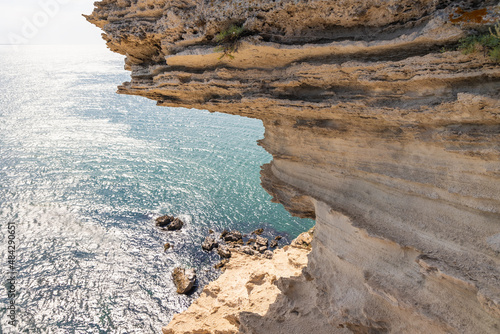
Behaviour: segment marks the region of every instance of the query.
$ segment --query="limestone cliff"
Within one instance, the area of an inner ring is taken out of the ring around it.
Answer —
[[[468,28],[480,28],[499,19],[499,1],[477,0],[278,0],[274,1],[204,0],[104,0],[96,3],[97,8],[87,19],[102,28],[110,50],[126,55],[126,69],[131,71],[132,80],[119,87],[119,93],[140,95],[158,101],[159,105],[206,109],[262,119],[266,130],[261,145],[274,156],[271,164],[262,167],[262,185],[294,215],[315,218],[317,223],[313,247],[302,276],[280,284],[283,293],[266,312],[242,313],[237,320],[242,333],[479,333],[499,333],[500,324],[500,67],[482,52],[466,55],[452,49]],[[238,28],[237,36],[222,39],[220,33],[231,31],[232,26]]]

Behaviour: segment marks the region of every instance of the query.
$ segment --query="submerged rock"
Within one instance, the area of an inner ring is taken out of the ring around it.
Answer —
[[[252,232],[252,234],[259,235],[261,235],[264,231],[264,229],[262,228],[260,228]]]
[[[206,251],[210,251],[214,248],[216,248],[219,246],[217,240],[215,240],[215,238],[211,236],[207,236],[203,242],[202,244],[202,248]]]
[[[196,279],[196,274],[194,269],[186,269],[178,267],[174,269],[172,274],[173,280],[179,294],[186,294],[190,292],[194,286]]]
[[[184,222],[178,218],[171,216],[166,215],[156,219],[156,226],[157,226],[164,228],[168,228],[166,229],[172,231],[176,230],[180,230],[184,226]]]

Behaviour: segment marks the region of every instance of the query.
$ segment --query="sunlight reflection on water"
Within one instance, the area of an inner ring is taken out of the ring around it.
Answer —
[[[154,102],[136,97],[115,95],[116,86],[128,78],[122,59],[106,50],[77,47],[23,47],[16,54],[9,48],[0,47],[0,57],[4,65],[0,70],[0,157],[0,235],[1,269],[6,267],[6,222],[17,223],[18,311],[20,333],[158,333],[174,314],[186,308],[201,290],[191,296],[177,296],[169,274],[178,265],[196,267],[201,286],[218,275],[212,268],[218,256],[201,252],[200,242],[208,229],[237,228],[247,232],[262,226],[293,236],[310,227],[313,222],[292,218],[280,205],[270,203],[270,198],[259,185],[260,165],[269,161],[271,157],[254,143],[264,134],[261,121],[203,111],[155,107]],[[187,222],[183,231],[166,233],[154,227],[153,218],[164,213],[179,215]],[[0,290],[0,328],[4,333],[15,332],[7,323],[5,290]],[[165,241],[174,244],[172,251],[162,252]],[[5,272],[0,269],[2,282],[6,280]]]

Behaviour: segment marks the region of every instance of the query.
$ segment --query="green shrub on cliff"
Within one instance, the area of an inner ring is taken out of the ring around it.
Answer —
[[[493,27],[489,27],[489,32],[480,34],[470,35],[461,39],[459,43],[458,49],[462,51],[462,53],[466,54],[470,54],[476,52],[482,52],[490,57],[494,61],[500,63],[500,23],[498,23]]]
[[[489,55],[492,60],[498,63],[500,63],[500,47],[497,47],[495,48],[489,52]]]
[[[489,29],[491,35],[497,37],[499,40],[500,38],[500,22],[498,23],[494,26],[495,27]]]
[[[489,54],[491,58],[495,61],[500,63],[500,45],[498,45],[492,49]],[[497,41],[500,41],[500,22],[494,26],[494,30],[490,28],[490,34],[495,37],[496,37]]]
[[[223,53],[219,59],[226,57],[233,59],[234,57],[233,53],[236,52],[239,45],[239,41],[243,34],[244,34],[245,30],[242,26],[233,25],[228,29],[223,31],[216,35],[214,39],[218,45],[214,50],[216,52],[221,52]]]

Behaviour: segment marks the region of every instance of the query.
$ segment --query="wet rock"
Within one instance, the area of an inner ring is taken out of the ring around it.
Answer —
[[[222,246],[218,248],[218,254],[223,258],[230,258],[231,256],[231,252],[228,246],[224,245],[222,245]]]
[[[264,257],[268,259],[272,259],[273,258],[273,254],[275,254],[270,250],[266,250],[263,254]]]
[[[222,269],[225,265],[229,263],[229,260],[227,259],[223,259],[213,267],[216,269]]]
[[[204,240],[202,244],[202,248],[206,251],[210,251],[214,248],[216,248],[218,247],[218,243],[216,239],[211,236],[207,236]]]
[[[229,232],[229,230],[228,232],[225,228],[221,233],[220,238],[222,239],[226,238],[225,237]]]
[[[162,216],[156,219],[156,226],[163,227],[164,227],[171,223],[175,218],[176,217],[166,215],[164,216]]]
[[[225,231],[227,232],[223,235],[221,233],[221,235],[226,242],[237,242],[241,240],[242,240],[242,234],[238,231],[233,231],[229,232]]]
[[[262,228],[260,228],[252,232],[252,234],[259,235],[261,235],[264,231],[264,229]]]
[[[175,230],[180,230],[183,226],[184,224],[185,223],[178,218],[175,218],[173,222],[167,226],[167,229],[172,231]]]
[[[165,215],[156,219],[156,226],[157,226],[164,228],[168,228],[166,229],[172,231],[176,230],[180,230],[184,226],[184,222],[178,218],[176,218],[172,216]]]
[[[268,239],[260,236],[257,236],[256,239],[256,244],[260,246],[264,246],[267,247],[268,245]]]
[[[273,240],[270,242],[270,246],[268,247],[272,248],[276,248],[278,245],[278,244],[277,240]]]
[[[170,249],[172,247],[170,243],[165,243],[164,246],[164,251],[166,251]]]
[[[172,274],[173,280],[179,294],[186,294],[190,292],[194,286],[196,279],[196,274],[194,269],[186,269],[178,267],[174,269]]]

